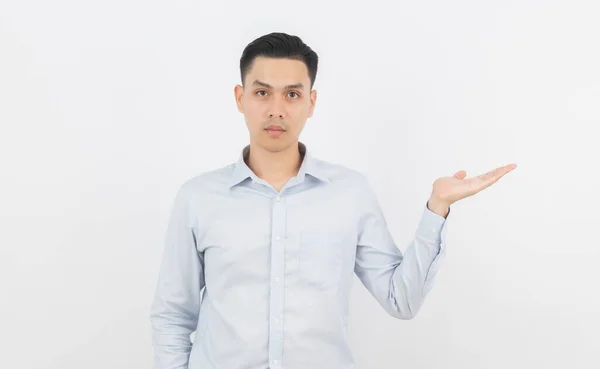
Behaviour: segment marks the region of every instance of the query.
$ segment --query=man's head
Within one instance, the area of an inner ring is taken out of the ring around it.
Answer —
[[[318,55],[298,37],[282,33],[271,33],[255,40],[246,46],[240,59],[241,85],[237,85],[234,90],[238,110],[244,114],[250,137],[250,143],[270,152],[279,152],[296,144],[307,119],[313,115],[317,94],[312,88],[316,78],[318,62]],[[284,130],[280,132],[267,129],[268,127]]]

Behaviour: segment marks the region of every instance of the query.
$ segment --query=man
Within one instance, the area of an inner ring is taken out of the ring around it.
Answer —
[[[318,93],[312,88],[316,78],[318,55],[297,37],[281,33],[273,33],[256,39],[245,48],[240,63],[242,86],[236,86],[234,92],[238,109],[244,116],[251,140],[235,164],[198,175],[182,185],[175,199],[168,227],[164,252],[151,314],[156,369],[306,369],[321,368],[332,369],[355,368],[347,340],[348,301],[354,273],[388,313],[395,318],[412,319],[417,314],[433,284],[445,250],[444,231],[451,204],[486,188],[516,166],[505,166],[478,177],[467,179],[464,171],[435,180],[414,237],[404,254],[395,246],[375,195],[365,177],[356,171],[314,158],[298,138],[306,121],[313,113]]]

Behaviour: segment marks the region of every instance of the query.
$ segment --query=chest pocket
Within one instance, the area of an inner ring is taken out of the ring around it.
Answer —
[[[339,284],[346,254],[351,246],[352,238],[352,227],[342,218],[324,213],[311,215],[310,219],[306,219],[300,234],[299,265],[300,263],[300,280],[310,286],[323,290],[336,289]]]

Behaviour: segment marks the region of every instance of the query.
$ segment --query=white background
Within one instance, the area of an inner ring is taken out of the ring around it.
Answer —
[[[397,244],[403,251],[411,239],[434,180],[465,168],[469,177],[515,161],[520,166],[489,189],[455,204],[448,222],[448,253],[433,290],[416,319],[402,322],[387,315],[356,279],[351,304],[350,338],[358,369],[408,368],[600,368],[599,236],[600,83],[599,6],[593,1],[452,1],[370,2],[361,6],[340,2],[243,1],[209,5],[201,1],[0,1],[0,367],[13,369],[144,368],[152,367],[149,312],[170,205],[179,186],[193,175],[234,162],[249,139],[242,115],[235,108],[233,88],[239,82],[239,59],[246,44],[264,34],[279,30],[300,36],[321,58],[315,87],[319,92],[317,106],[301,137],[315,156],[364,172],[374,184]]]

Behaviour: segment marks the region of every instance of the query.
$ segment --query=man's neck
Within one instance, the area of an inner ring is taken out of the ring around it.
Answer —
[[[250,152],[247,164],[252,171],[260,178],[270,183],[276,188],[280,188],[292,177],[296,176],[300,167],[302,160],[297,143],[288,148],[278,152],[270,152],[261,148],[256,145],[250,144]]]

